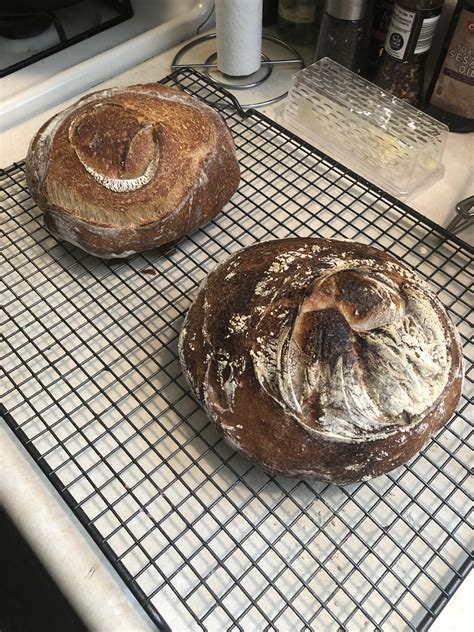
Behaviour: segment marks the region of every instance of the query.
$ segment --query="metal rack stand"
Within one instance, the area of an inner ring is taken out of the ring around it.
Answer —
[[[471,568],[469,515],[468,468],[472,413],[472,379],[469,287],[472,252],[467,245],[254,111],[241,112],[223,90],[193,70],[181,70],[163,81],[169,86],[177,85],[221,110],[235,138],[242,174],[239,190],[216,219],[169,250],[147,252],[124,261],[106,263],[52,237],[43,227],[41,214],[27,193],[22,163],[0,173],[2,215],[1,348],[3,418],[83,524],[160,629],[253,630],[427,630]],[[354,239],[386,249],[419,272],[435,288],[459,330],[467,360],[464,395],[455,416],[409,464],[371,481],[341,488],[317,482],[269,477],[236,453],[219,436],[189,394],[177,359],[177,339],[184,315],[202,278],[227,254],[256,241],[289,236],[317,236]]]

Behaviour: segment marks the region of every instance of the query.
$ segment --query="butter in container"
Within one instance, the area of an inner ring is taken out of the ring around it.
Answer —
[[[281,114],[282,124],[329,155],[376,185],[397,197],[411,196],[430,186],[443,176],[442,156],[448,132],[448,127],[405,102],[382,90],[373,84],[328,58],[324,58],[293,75],[291,86]]]

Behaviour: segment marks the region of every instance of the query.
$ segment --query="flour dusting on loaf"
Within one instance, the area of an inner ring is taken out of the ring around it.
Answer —
[[[445,311],[426,283],[390,255],[362,244],[332,240],[292,239],[263,243],[236,253],[210,273],[188,313],[179,346],[182,367],[198,400],[204,405],[212,421],[232,444],[268,471],[290,475],[307,476],[344,483],[389,471],[415,454],[434,431],[449,419],[459,398],[461,357],[457,333]]]

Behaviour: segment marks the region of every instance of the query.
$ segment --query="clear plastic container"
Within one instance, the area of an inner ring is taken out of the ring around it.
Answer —
[[[293,76],[289,93],[281,115],[282,123],[326,153],[380,187],[398,197],[410,196],[429,186],[442,177],[444,170],[441,162],[448,131],[448,127],[403,101],[386,92],[337,63],[328,58],[323,58]]]

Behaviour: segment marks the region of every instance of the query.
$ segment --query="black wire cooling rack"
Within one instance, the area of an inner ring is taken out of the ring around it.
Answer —
[[[422,630],[428,628],[470,569],[468,471],[472,378],[468,355],[470,300],[468,294],[471,254],[466,245],[254,111],[242,113],[224,92],[193,70],[183,70],[165,79],[220,109],[235,138],[242,174],[239,190],[217,218],[170,250],[148,252],[125,261],[105,263],[53,238],[43,227],[41,214],[27,193],[22,163],[2,171],[2,322],[1,356],[4,419],[94,539],[158,627],[163,630],[310,630]],[[314,236],[355,239],[387,249],[430,281],[459,329],[466,355],[465,392],[453,419],[410,464],[369,482],[342,487],[266,475],[227,446],[190,396],[177,360],[177,338],[186,311],[203,276],[229,253],[253,242],[290,236]]]

